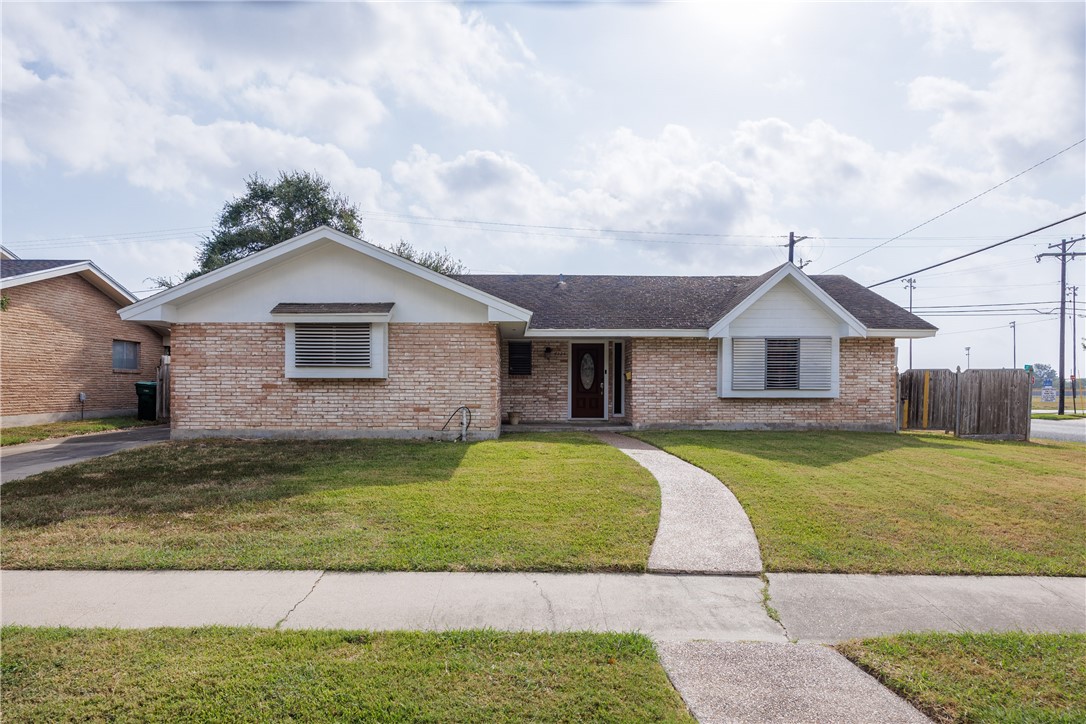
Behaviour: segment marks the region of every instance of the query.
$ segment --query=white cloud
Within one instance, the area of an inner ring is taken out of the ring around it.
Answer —
[[[372,132],[389,118],[389,104],[414,107],[461,125],[494,127],[506,122],[506,102],[495,89],[497,81],[517,73],[540,77],[519,60],[529,53],[520,38],[492,27],[476,12],[463,13],[452,5],[329,5],[316,17],[303,6],[206,6],[120,5],[6,5],[3,10],[3,101],[5,162],[28,165],[54,159],[75,173],[120,169],[134,185],[186,194],[197,188],[235,187],[239,178],[254,170],[273,172],[275,158],[288,167],[310,168],[346,176],[370,173],[352,163],[344,151],[367,148]]]
[[[943,76],[925,76],[914,79],[907,90],[910,109],[937,113],[937,120],[930,129],[931,138],[944,148],[994,156],[1003,169],[1014,169],[1080,139],[1084,132],[1084,48],[1082,40],[1084,12],[1080,3],[978,4],[943,4],[909,5],[905,15],[929,32],[933,50],[942,54],[963,43],[991,58],[992,79],[983,85]]]

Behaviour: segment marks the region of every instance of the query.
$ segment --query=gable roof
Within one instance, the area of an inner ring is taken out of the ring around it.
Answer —
[[[0,288],[9,288],[72,274],[78,274],[118,304],[126,306],[138,300],[135,296],[90,260],[81,260],[9,259],[0,259]]]
[[[236,281],[243,275],[254,272],[265,265],[271,265],[311,245],[321,242],[332,242],[373,258],[486,306],[490,320],[496,322],[529,322],[532,312],[506,300],[442,274],[375,245],[326,226],[320,227],[245,257],[225,266],[180,284],[140,301],[121,311],[121,317],[126,320],[168,323],[172,322],[170,306],[192,295],[201,294]]]
[[[561,330],[580,329],[617,330],[707,330],[734,311],[783,269],[783,265],[758,276],[632,276],[584,275],[457,275],[457,279],[532,310],[532,328]],[[817,275],[806,277],[849,314],[870,330],[890,330],[935,332],[934,326],[845,276],[837,275]]]

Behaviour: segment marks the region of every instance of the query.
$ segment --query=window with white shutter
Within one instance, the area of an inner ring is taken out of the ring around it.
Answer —
[[[370,323],[350,324],[311,324],[296,324],[294,338],[295,354],[294,363],[296,367],[371,367],[371,339],[372,329]]]
[[[765,359],[766,341],[762,339],[732,339],[732,390],[764,390],[765,374]]]
[[[388,356],[388,324],[363,322],[300,322],[285,325],[285,373],[287,378],[387,378]]]
[[[803,397],[808,396],[819,397],[836,396],[835,371],[835,342],[833,337],[778,337],[774,338],[733,338],[723,344],[721,350],[722,360],[721,396],[756,397]]]
[[[828,338],[803,338],[799,340],[799,388],[805,390],[828,390],[832,388],[833,366],[833,339]]]

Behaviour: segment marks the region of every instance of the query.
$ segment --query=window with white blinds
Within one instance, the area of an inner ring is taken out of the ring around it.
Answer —
[[[828,337],[813,338],[732,338],[731,387],[732,391],[795,390],[830,390],[832,386],[833,358],[833,339]]]
[[[342,324],[309,324],[295,324],[294,335],[294,366],[299,367],[371,367],[372,328],[370,323]]]

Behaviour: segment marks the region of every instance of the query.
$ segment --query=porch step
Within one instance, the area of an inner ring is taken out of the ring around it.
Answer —
[[[621,432],[631,430],[632,426],[627,423],[609,422],[597,420],[587,421],[544,422],[520,423],[516,425],[502,424],[501,433],[534,432],[567,432],[571,431],[594,432]]]

